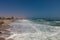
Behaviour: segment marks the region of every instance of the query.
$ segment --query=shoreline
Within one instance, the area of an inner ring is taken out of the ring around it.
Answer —
[[[7,19],[1,20],[0,18],[0,22],[2,22],[4,23],[0,24],[0,40],[7,40],[5,39],[11,35],[10,30],[6,30],[10,28],[12,28],[7,24],[9,24],[15,21],[17,19],[13,19],[9,20]]]

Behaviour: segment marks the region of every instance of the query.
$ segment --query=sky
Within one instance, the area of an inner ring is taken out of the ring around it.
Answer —
[[[47,17],[50,18],[48,17],[53,18],[60,18],[60,0],[0,0],[0,16],[11,16],[24,17],[34,17],[47,18]]]

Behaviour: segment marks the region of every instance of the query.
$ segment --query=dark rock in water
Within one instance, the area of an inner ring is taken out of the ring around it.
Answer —
[[[1,35],[3,33],[1,32],[0,32]]]

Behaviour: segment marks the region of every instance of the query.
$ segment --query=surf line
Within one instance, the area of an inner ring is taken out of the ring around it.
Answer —
[[[39,35],[41,33],[36,27],[35,23],[31,23],[31,21],[27,20],[21,20],[22,21],[19,23],[23,23],[28,22],[30,26],[31,27],[36,30],[36,33],[37,31]],[[5,39],[7,40],[11,38],[13,38],[18,35],[15,33],[14,33],[7,38]]]

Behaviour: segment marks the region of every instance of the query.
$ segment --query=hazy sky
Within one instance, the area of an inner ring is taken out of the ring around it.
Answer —
[[[59,17],[60,19],[60,0],[0,0],[0,16],[18,16],[31,17]]]

